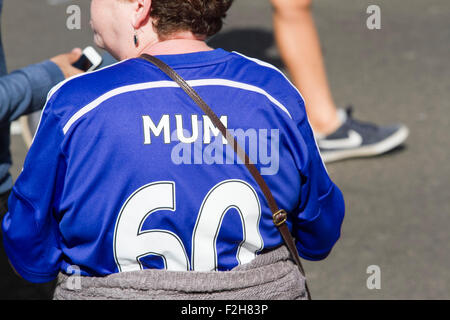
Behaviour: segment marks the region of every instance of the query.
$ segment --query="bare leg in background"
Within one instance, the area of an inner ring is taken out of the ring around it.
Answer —
[[[274,10],[273,18],[275,36],[281,56],[289,72],[294,83],[305,99],[306,109],[310,123],[316,133],[327,135],[337,130],[341,123],[337,113],[337,108],[333,100],[327,79],[324,61],[317,32],[311,10],[311,0],[271,0]]]

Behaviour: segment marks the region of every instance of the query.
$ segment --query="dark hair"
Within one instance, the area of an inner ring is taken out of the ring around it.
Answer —
[[[223,20],[226,16],[226,13],[234,0],[153,0],[152,3],[150,16],[154,19],[154,27],[160,38],[166,38],[172,34],[179,31],[190,31],[196,35],[200,35],[209,37],[219,32],[223,25]]]

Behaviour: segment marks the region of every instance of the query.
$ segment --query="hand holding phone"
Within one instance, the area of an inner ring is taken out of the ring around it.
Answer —
[[[63,74],[65,79],[76,75],[83,72],[83,70],[76,68],[72,65],[75,62],[80,58],[82,54],[82,50],[79,48],[74,48],[72,51],[67,53],[61,54],[50,59],[50,61],[51,61],[57,65]]]
[[[98,68],[102,62],[102,58],[98,52],[92,47],[88,45],[83,51],[82,55],[79,60],[74,63],[73,65],[74,67],[87,72],[92,71]]]

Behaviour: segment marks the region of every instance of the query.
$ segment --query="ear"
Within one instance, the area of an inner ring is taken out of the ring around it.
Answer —
[[[134,17],[133,22],[133,26],[135,29],[139,29],[147,23],[149,19],[151,8],[152,0],[135,0]]]

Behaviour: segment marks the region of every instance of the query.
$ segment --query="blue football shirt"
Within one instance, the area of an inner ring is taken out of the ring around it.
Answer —
[[[68,272],[76,265],[84,276],[102,276],[114,273],[151,268],[194,271],[229,270],[241,264],[250,262],[261,251],[279,246],[284,242],[273,223],[269,207],[260,189],[244,165],[201,109],[167,76],[151,64],[141,59],[129,59],[98,71],[75,77],[58,85],[50,92],[37,132],[9,201],[9,210],[2,223],[5,250],[18,273],[31,282],[45,282],[54,279],[59,272]],[[341,192],[330,179],[320,157],[306,114],[302,97],[281,72],[269,64],[232,52],[217,49],[212,51],[158,57],[172,67],[196,89],[247,152],[264,177],[280,207],[289,211],[288,225],[296,239],[299,253],[304,259],[315,260],[326,258],[339,237],[344,213],[344,204]]]

